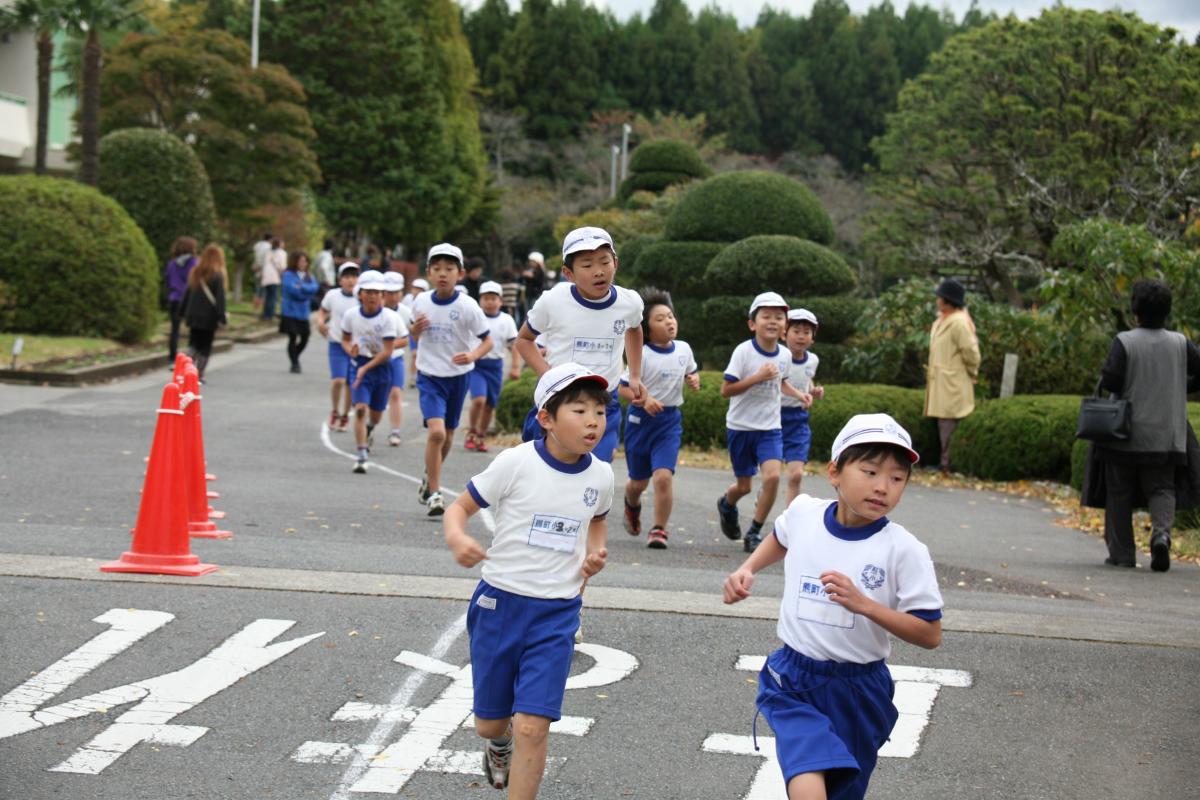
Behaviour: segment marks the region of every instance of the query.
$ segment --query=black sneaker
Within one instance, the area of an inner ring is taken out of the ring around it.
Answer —
[[[736,507],[728,503],[724,495],[718,499],[717,504],[721,531],[728,539],[736,541],[742,538],[742,533],[740,528],[738,511]]]
[[[1169,534],[1160,533],[1152,537],[1150,549],[1151,549],[1151,571],[1162,572],[1168,571],[1170,567],[1170,546],[1171,542]]]
[[[747,532],[743,541],[743,548],[746,553],[753,553],[761,543],[761,537],[758,532],[750,531],[752,532]]]

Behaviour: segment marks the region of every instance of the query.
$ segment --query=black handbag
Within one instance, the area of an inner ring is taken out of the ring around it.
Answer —
[[[1114,442],[1127,440],[1130,435],[1131,405],[1129,400],[1120,398],[1113,394],[1106,398],[1100,396],[1101,387],[1099,381],[1094,396],[1082,398],[1078,420],[1076,438],[1096,442]]]

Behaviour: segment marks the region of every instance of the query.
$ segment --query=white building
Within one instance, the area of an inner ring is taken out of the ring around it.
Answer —
[[[36,36],[32,31],[0,35],[0,173],[32,171],[35,159],[37,108],[37,59]],[[77,104],[74,98],[55,98],[55,93],[67,80],[56,68],[51,77],[47,153],[47,169],[52,172],[67,172],[75,169],[66,159],[66,147],[74,135],[72,120]],[[61,33],[55,36],[55,65],[59,61],[61,49],[69,37]],[[6,0],[0,0],[0,6],[10,5]]]

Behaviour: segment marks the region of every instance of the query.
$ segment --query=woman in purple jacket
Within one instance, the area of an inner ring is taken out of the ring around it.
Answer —
[[[189,273],[197,262],[196,253],[198,246],[197,242],[193,237],[179,236],[172,245],[170,260],[165,264],[164,279],[166,286],[170,321],[169,348],[169,366],[173,369],[177,350],[181,324],[183,319],[182,299],[187,289]]]

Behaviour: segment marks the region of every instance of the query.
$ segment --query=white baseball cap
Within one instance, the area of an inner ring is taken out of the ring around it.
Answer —
[[[386,286],[385,291],[399,292],[403,290],[405,286],[405,280],[401,273],[393,271],[389,271],[383,275]]]
[[[835,439],[831,452],[831,460],[836,462],[841,454],[847,447],[863,444],[889,444],[898,446],[907,451],[913,464],[919,462],[919,454],[913,449],[911,436],[896,420],[886,413],[856,414],[844,426]]]
[[[529,261],[533,261],[543,266],[545,265],[545,259],[543,254],[539,251],[531,251],[526,259]]]
[[[432,262],[435,257],[442,256],[448,256],[456,260],[461,268],[464,263],[463,254],[460,248],[449,243],[440,243],[432,247],[429,251],[427,260],[427,264]]]
[[[752,302],[749,311],[749,317],[753,318],[757,310],[764,307],[788,309],[788,304],[777,292],[765,292],[756,296]]]
[[[338,274],[339,278],[345,271],[352,269],[358,271],[360,268],[356,262],[348,261],[340,265],[338,269]]]
[[[412,285],[413,287],[426,291],[430,289],[430,284],[425,279],[421,278],[417,278],[413,280]]]
[[[363,290],[387,290],[387,284],[382,273],[376,270],[366,270],[360,276],[355,291],[357,293]]]
[[[580,227],[567,234],[563,242],[563,259],[575,253],[593,251],[607,246],[612,249],[615,255],[615,249],[611,235],[604,228],[594,227]]]
[[[490,293],[500,295],[504,294],[501,286],[498,282],[492,281],[485,281],[480,285],[479,292],[480,296]]]
[[[805,321],[810,323],[815,327],[819,326],[817,318],[813,312],[803,308],[793,309],[788,312],[787,318],[789,322],[800,321]]]
[[[547,370],[539,379],[534,392],[534,401],[536,408],[540,411],[552,397],[578,380],[590,380],[599,383],[601,387],[607,390],[608,386],[607,380],[602,376],[578,364],[572,362],[568,362]]]

